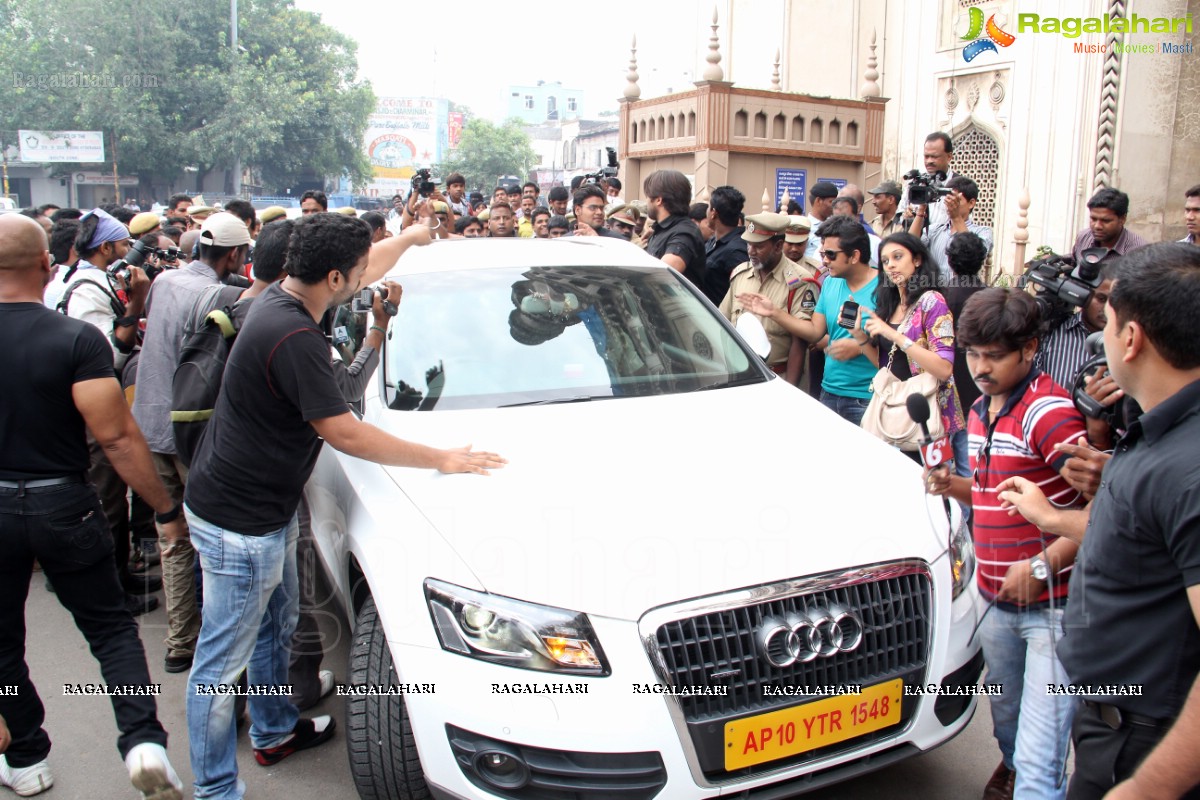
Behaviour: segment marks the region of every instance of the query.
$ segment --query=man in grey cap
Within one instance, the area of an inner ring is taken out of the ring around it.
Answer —
[[[899,202],[903,194],[902,186],[897,181],[885,181],[870,191],[877,215],[871,220],[871,227],[877,232],[881,239],[886,238],[893,233],[906,231],[908,227],[904,225],[903,215],[898,211]]]
[[[222,211],[205,218],[199,233],[200,258],[183,267],[162,273],[152,285],[147,301],[147,323],[138,369],[138,380],[132,412],[148,443],[156,470],[175,503],[181,502],[188,469],[177,457],[171,422],[173,376],[182,345],[185,322],[203,289],[217,283],[230,274],[236,274],[245,262],[251,240],[244,220]],[[167,616],[165,671],[175,673],[189,670],[201,624],[195,596],[194,551],[188,537],[172,541],[166,537],[167,526],[159,525],[159,541]]]
[[[784,308],[791,315],[804,320],[811,319],[819,290],[814,270],[804,265],[798,265],[783,255],[785,234],[792,221],[787,215],[764,212],[746,217],[746,228],[741,237],[746,243],[749,260],[733,270],[728,291],[720,306],[721,313],[734,325],[746,310],[737,297],[745,292],[765,296],[778,308]],[[798,385],[803,377],[806,362],[807,344],[770,319],[764,319],[763,324],[772,348],[766,360],[769,367],[793,385]]]

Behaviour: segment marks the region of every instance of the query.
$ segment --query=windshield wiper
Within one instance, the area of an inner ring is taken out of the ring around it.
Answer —
[[[572,403],[587,402],[595,400],[602,400],[613,399],[617,395],[604,395],[600,396],[590,395],[578,395],[573,396],[530,401],[501,405],[500,408]]]
[[[691,391],[705,391],[709,390],[730,388],[764,382],[764,379],[759,375],[750,375],[736,378],[732,378],[726,381],[703,386]]]

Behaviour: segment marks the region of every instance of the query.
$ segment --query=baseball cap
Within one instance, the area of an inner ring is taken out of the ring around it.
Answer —
[[[878,186],[868,191],[869,195],[885,194],[893,196],[898,199],[902,197],[903,193],[900,184],[895,181],[884,181]]]
[[[746,226],[741,238],[746,241],[754,243],[762,242],[784,233],[790,224],[790,219],[787,215],[770,212],[763,212],[759,214],[746,216]]]
[[[203,222],[199,237],[200,244],[208,246],[234,247],[250,243],[249,233],[245,223],[239,218],[228,212],[219,212],[211,215]]]

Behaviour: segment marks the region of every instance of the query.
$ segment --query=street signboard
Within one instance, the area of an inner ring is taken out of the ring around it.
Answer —
[[[20,161],[28,163],[103,163],[105,159],[104,152],[103,133],[99,131],[54,131],[18,130]]]
[[[795,199],[803,208],[805,204],[806,190],[806,169],[776,168],[775,202],[774,210],[779,210],[783,193],[786,188],[790,199]]]

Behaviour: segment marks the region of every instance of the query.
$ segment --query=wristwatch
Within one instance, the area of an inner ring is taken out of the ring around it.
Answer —
[[[1036,555],[1030,560],[1032,576],[1041,581],[1047,581],[1049,577],[1049,567],[1044,555]]]

